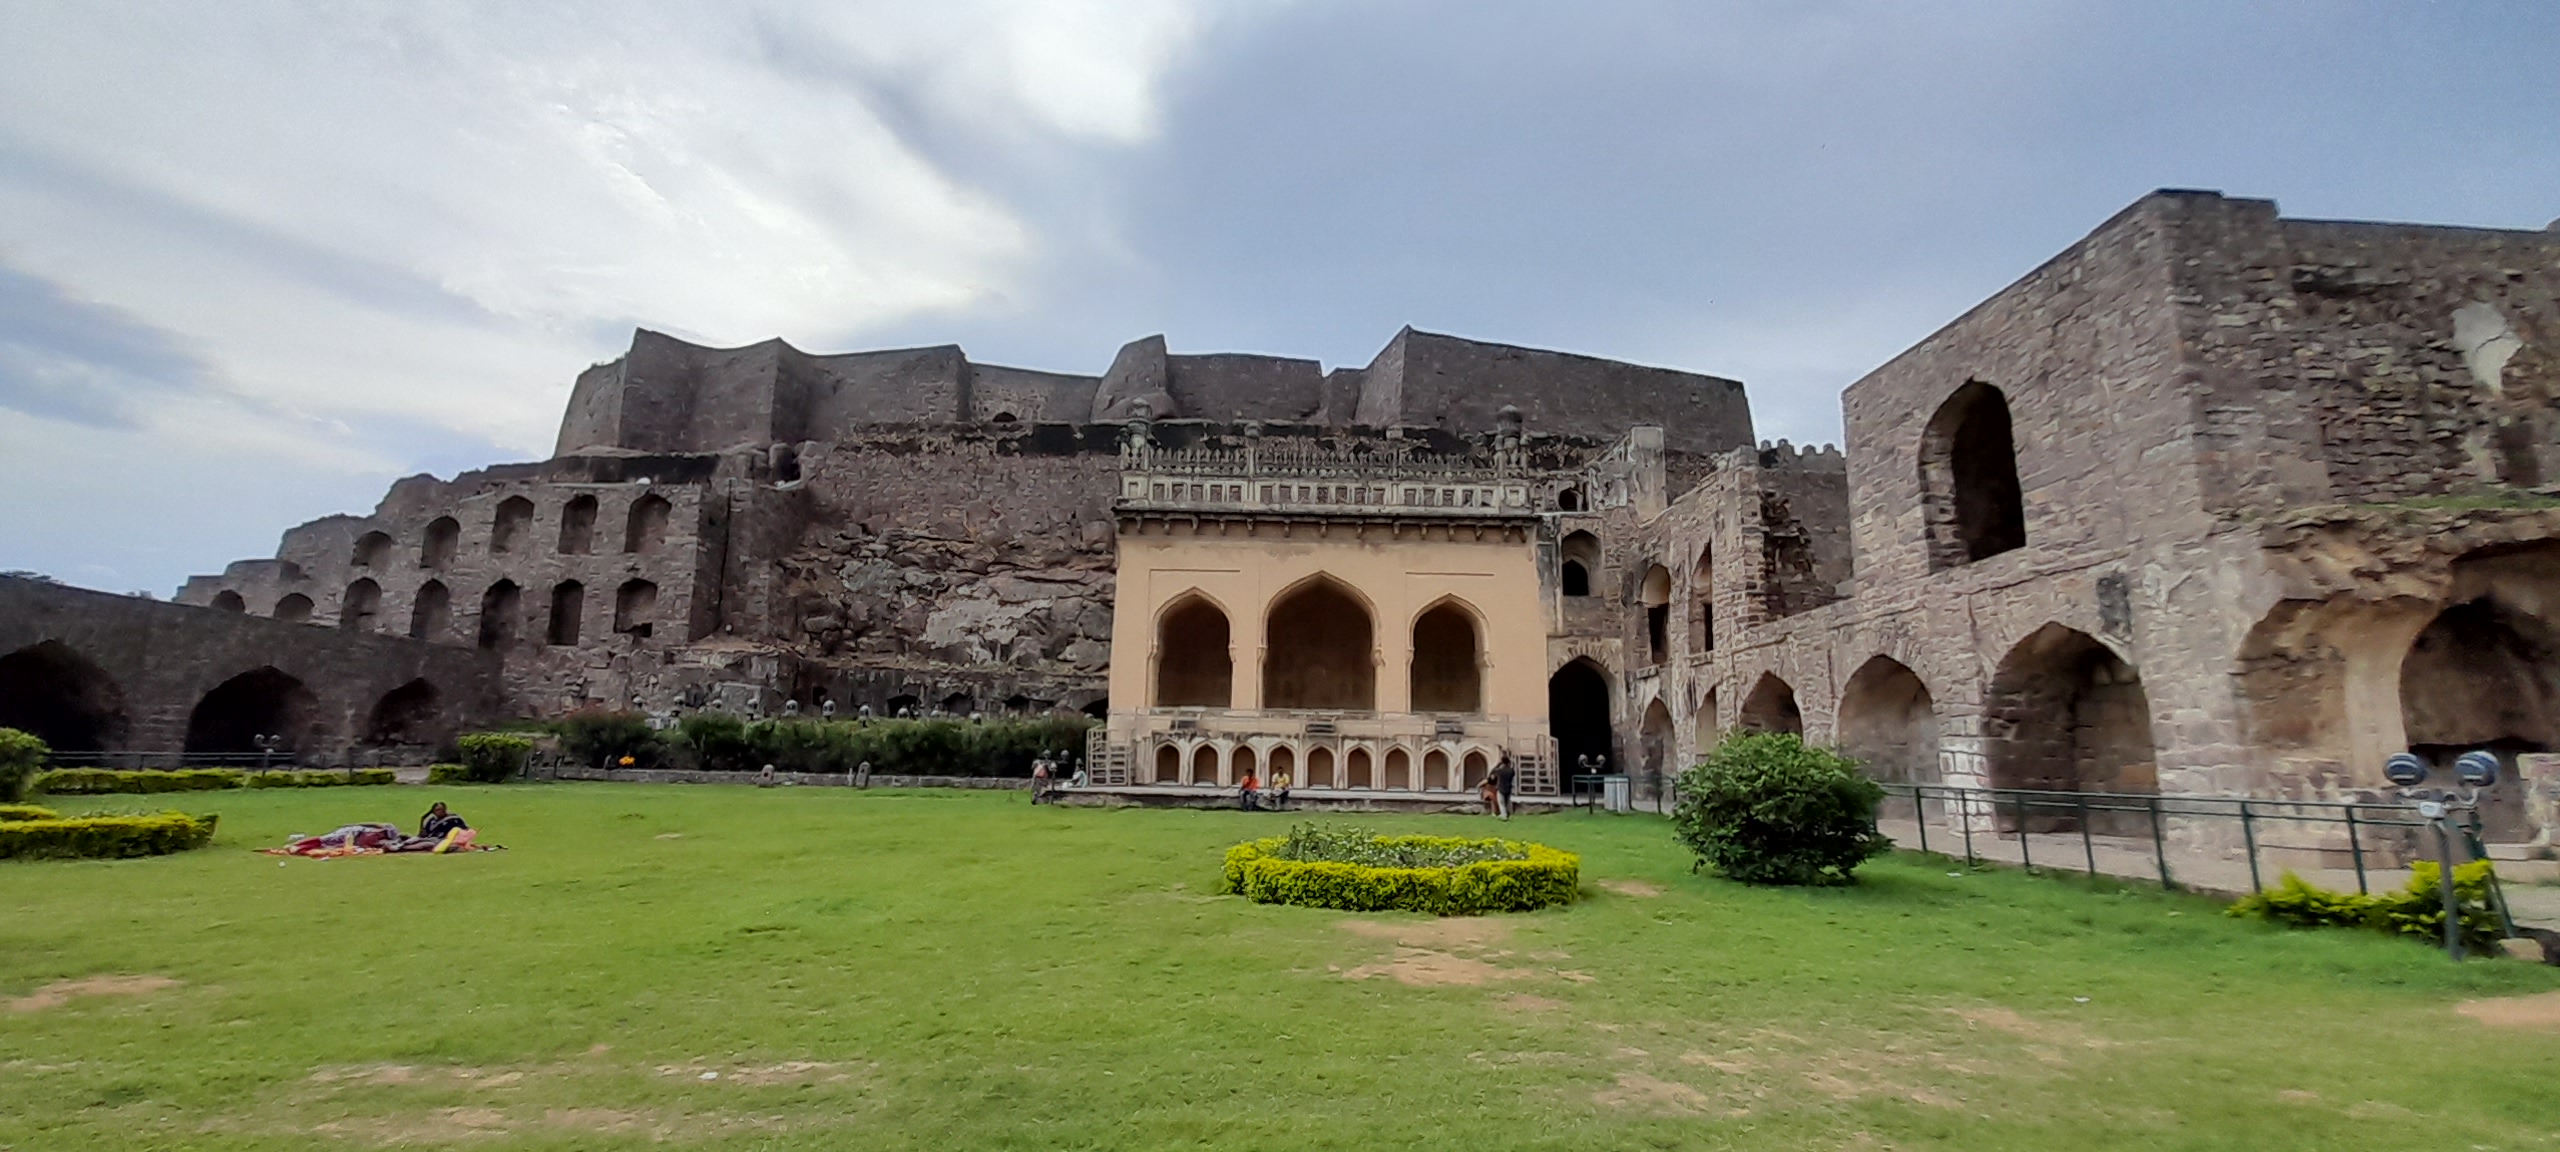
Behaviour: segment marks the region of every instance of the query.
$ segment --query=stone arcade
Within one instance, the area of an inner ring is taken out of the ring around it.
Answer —
[[[985,711],[1071,709],[1108,717],[1095,765],[1138,787],[1211,788],[1284,759],[1299,779],[1366,791],[1463,790],[1485,759],[1510,753],[1541,772],[1604,754],[1649,790],[1734,726],[1804,732],[1899,780],[2168,794],[2340,798],[2378,793],[2384,752],[2491,746],[2531,774],[2560,741],[2560,233],[2283,219],[2268,202],[2161,191],[1846,389],[1846,452],[1757,443],[1736,381],[1404,330],[1358,369],[1267,356],[1171,354],[1159,337],[1128,344],[1099,377],[977,365],[954,347],[815,356],[776,342],[718,351],[640,332],[625,355],[579,376],[551,460],[399,482],[375,510],[291,529],[277,554],[188,582],[185,604],[485,653],[502,667],[501,711],[534,716],[597,707]],[[2492,835],[2527,842],[2549,834],[2514,775],[2492,800]]]

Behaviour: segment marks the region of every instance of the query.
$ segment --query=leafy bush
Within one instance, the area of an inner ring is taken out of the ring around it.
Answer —
[[[570,763],[586,768],[617,766],[620,758],[631,756],[635,767],[655,767],[660,759],[659,733],[650,728],[647,717],[639,713],[589,710],[574,713],[555,723],[554,729],[561,738],[562,751]]]
[[[52,810],[32,805],[16,804],[0,804],[0,822],[34,820],[50,820],[59,818],[58,814]]]
[[[785,718],[749,722],[725,713],[699,713],[683,718],[652,753],[630,753],[642,765],[666,757],[708,771],[754,771],[769,763],[782,771],[847,775],[866,762],[880,774],[958,776],[1028,777],[1032,762],[1043,752],[1081,753],[1092,720],[1081,715],[980,721],[945,719],[897,719],[862,722]],[[573,739],[564,727],[564,745]]]
[[[674,734],[677,741],[691,751],[695,763],[712,770],[749,770],[747,762],[757,753],[748,736],[749,725],[742,719],[725,713],[703,712],[684,717],[677,724]]]
[[[1407,910],[1446,916],[1529,910],[1573,901],[1579,886],[1579,856],[1534,843],[1419,836],[1366,837],[1366,845],[1348,842],[1353,833],[1302,826],[1286,836],[1251,841],[1229,848],[1224,861],[1225,889],[1261,903],[1278,903],[1356,911]],[[1369,859],[1436,859],[1467,862],[1436,866],[1383,866],[1338,859],[1292,858],[1283,852],[1332,852]]]
[[[471,782],[470,770],[465,765],[453,763],[439,763],[428,766],[427,780],[428,784],[458,784]]]
[[[396,772],[387,768],[365,768],[351,771],[330,770],[275,771],[249,774],[246,785],[251,788],[322,787],[353,785],[388,785],[397,783]]]
[[[88,768],[60,768],[47,771],[34,779],[34,790],[54,795],[83,795],[137,793],[145,794],[219,790],[245,787],[247,773],[234,769],[123,770]]]
[[[1294,825],[1271,856],[1298,861],[1324,861],[1393,868],[1457,867],[1485,861],[1526,859],[1526,844],[1494,839],[1473,840],[1419,836],[1383,837],[1356,826],[1301,823]]]
[[[32,734],[13,728],[0,727],[0,803],[14,803],[24,798],[29,780],[43,765],[51,751],[45,742]]]
[[[534,743],[530,737],[509,733],[483,733],[465,734],[457,739],[457,743],[468,777],[475,782],[494,783],[503,782],[523,772]]]
[[[201,847],[211,841],[217,821],[215,816],[194,817],[178,811],[146,815],[112,815],[61,819],[0,822],[0,858],[120,858],[163,854]]]
[[[2444,914],[2440,890],[2441,868],[2436,861],[2413,862],[2411,879],[2401,890],[2372,895],[2334,891],[2313,886],[2288,869],[2277,886],[2235,902],[2225,913],[2233,917],[2258,918],[2295,927],[2358,927],[2418,938],[2432,943],[2443,940]],[[2465,947],[2482,951],[2495,948],[2504,928],[2488,899],[2492,864],[2485,860],[2458,865],[2453,873]]]
[[[1876,829],[1875,816],[1882,789],[1858,772],[1855,762],[1824,749],[1809,746],[1793,734],[1735,732],[1679,780],[1680,799],[1672,817],[1675,833],[1700,859],[1728,877],[1747,883],[1797,885],[1851,883],[1857,865],[1890,849],[1891,842]]]

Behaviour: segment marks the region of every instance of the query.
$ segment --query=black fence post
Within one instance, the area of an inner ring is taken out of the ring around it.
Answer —
[[[2254,831],[2253,817],[2248,799],[2241,799],[2239,805],[2252,882],[2253,894],[2263,890]]]
[[[1926,790],[1926,785],[1913,785],[1914,818],[1918,830],[1919,850],[1925,854],[1929,851],[1923,798]]]
[[[2021,843],[2022,868],[2029,872],[2033,872],[2033,867],[2029,842],[2028,813],[2028,800],[2023,792],[2016,794],[2018,805],[2018,823],[2017,828]]]
[[[2360,895],[2369,895],[2368,881],[2364,858],[2361,848],[2355,809],[2353,804],[2344,806],[2345,821],[2349,835],[2351,855],[2356,875]]]
[[[2159,879],[2164,890],[2176,888],[2166,862],[2164,841],[2161,822],[2161,811],[2159,798],[2153,795],[2148,802],[2152,836]]]
[[[1959,823],[1963,835],[1966,861],[1969,867],[1977,862],[1973,841],[1970,816],[1971,803],[1969,797],[1970,790],[1963,790],[1958,793]]]
[[[2078,816],[2084,843],[2084,853],[2086,860],[2088,874],[2093,880],[2096,872],[2088,802],[2084,796],[2078,800]]]

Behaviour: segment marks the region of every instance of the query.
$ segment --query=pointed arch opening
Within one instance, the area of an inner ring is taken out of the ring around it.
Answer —
[[[1641,771],[1638,777],[1638,785],[1648,796],[1661,796],[1665,779],[1678,774],[1676,730],[1671,712],[1661,699],[1657,698],[1649,702],[1644,712],[1640,727]]]
[[[1214,745],[1202,744],[1194,750],[1191,763],[1192,770],[1190,783],[1196,786],[1216,786],[1220,784],[1219,774],[1220,766],[1218,751]]]
[[[653,582],[643,579],[632,579],[617,589],[614,631],[641,639],[649,638],[653,634],[658,598],[658,588]]]
[[[1411,767],[1411,756],[1406,749],[1398,747],[1389,749],[1385,755],[1383,778],[1381,787],[1387,790],[1402,791],[1412,790],[1414,783]]]
[[[579,643],[586,590],[580,582],[572,580],[556,584],[551,593],[547,642],[555,646],[573,646]]]
[[[1749,731],[1783,733],[1801,736],[1803,731],[1802,715],[1792,686],[1776,673],[1763,673],[1741,705],[1737,726]]]
[[[99,666],[59,640],[46,640],[0,656],[0,726],[30,733],[45,742],[54,752],[99,752],[122,744],[128,725],[124,693],[114,679]]]
[[[2014,646],[1999,665],[1985,698],[1984,731],[1992,787],[2003,788],[2130,793],[2157,792],[2156,771],[2147,698],[2136,670],[2095,637],[2050,622]]]
[[[1722,736],[1717,690],[1709,689],[1704,695],[1693,715],[1693,750],[1700,758],[1712,751],[1720,741]]]
[[[627,515],[624,548],[625,553],[645,553],[654,550],[664,542],[671,514],[671,503],[664,497],[652,492],[644,495],[633,503]]]
[[[1263,680],[1263,707],[1274,709],[1370,711],[1375,709],[1374,621],[1367,607],[1344,585],[1329,576],[1318,576],[1283,594],[1272,604],[1265,631],[1267,641]]]
[[[1691,646],[1693,654],[1711,652],[1715,646],[1714,611],[1715,584],[1712,547],[1702,550],[1693,572],[1691,605]]]
[[[2010,408],[2000,389],[1972,380],[1952,393],[1924,427],[1920,448],[1921,493],[1932,570],[1964,565],[2024,546],[2026,535]]]
[[[450,627],[450,591],[442,582],[430,579],[420,587],[413,602],[409,634],[410,638],[431,641],[444,640]]]
[[[1336,758],[1332,749],[1318,746],[1307,753],[1303,785],[1307,787],[1332,788],[1339,786],[1335,778]]]
[[[237,591],[226,589],[216,593],[209,605],[216,610],[238,613],[245,613],[246,607],[245,600]]]
[[[1375,758],[1367,747],[1355,747],[1345,754],[1345,786],[1354,789],[1369,789],[1375,787]]]
[[[1587,657],[1568,662],[1551,675],[1549,686],[1549,719],[1551,732],[1557,743],[1560,771],[1567,774],[1603,770],[1601,766],[1614,761],[1615,745],[1611,722],[1611,689],[1606,673]]]
[[[1939,726],[1931,693],[1911,669],[1889,656],[1875,655],[1860,666],[1843,688],[1837,725],[1837,742],[1840,752],[1858,761],[1870,779],[1891,783],[1932,784],[1939,782]]]
[[[433,740],[440,711],[440,695],[432,683],[423,678],[410,680],[386,693],[379,699],[369,715],[364,743],[376,746],[424,744]]]
[[[1179,748],[1171,744],[1158,745],[1155,758],[1153,775],[1150,782],[1161,785],[1181,783],[1182,756]]]
[[[458,552],[460,524],[451,516],[440,516],[429,522],[423,535],[420,552],[419,566],[426,569],[444,569],[452,564]]]
[[[1490,762],[1483,750],[1469,750],[1463,758],[1461,784],[1462,789],[1471,790],[1478,788],[1489,775]]]
[[[287,754],[305,745],[316,732],[316,698],[299,679],[268,665],[234,676],[207,692],[191,710],[183,750],[189,754],[244,755],[260,753],[259,737],[273,737],[278,743],[278,751]]]
[[[521,496],[510,496],[500,502],[494,513],[489,548],[490,554],[495,555],[518,553],[524,550],[535,514],[535,508],[531,501]]]
[[[1433,748],[1424,754],[1421,791],[1448,791],[1452,786],[1450,755],[1445,749]]]
[[[1417,617],[1413,627],[1410,678],[1411,707],[1415,712],[1482,713],[1482,652],[1476,614],[1461,601],[1446,598]]]
[[[379,615],[381,592],[379,584],[370,578],[359,578],[348,585],[342,596],[338,625],[344,630],[358,632],[373,632]]]
[[[1559,590],[1563,596],[1580,598],[1591,596],[1594,578],[1600,567],[1600,548],[1598,538],[1588,531],[1576,531],[1566,535],[1560,543]]]
[[[567,501],[562,510],[557,550],[563,554],[590,554],[593,550],[594,530],[598,512],[598,501],[592,494],[580,494]]]
[[[1639,598],[1644,612],[1646,647],[1650,663],[1659,664],[1668,659],[1669,614],[1672,583],[1668,569],[1658,563],[1647,568],[1639,588]]]
[[[316,607],[309,596],[299,593],[290,593],[278,599],[273,611],[273,619],[293,623],[308,623]]]
[[[2443,609],[2416,637],[2402,663],[2399,690],[2407,747],[2447,776],[2454,759],[2467,750],[2488,750],[2503,762],[2498,783],[2482,795],[2482,838],[2496,843],[2529,840],[2536,834],[2514,766],[2518,754],[2560,751],[2560,630],[2538,617],[2486,596]]]
[[[389,535],[380,531],[369,531],[358,537],[353,546],[350,561],[352,567],[375,569],[389,567],[395,543]]]
[[[1194,593],[1180,598],[1159,616],[1157,635],[1156,707],[1232,708],[1233,676],[1229,617],[1220,607],[1204,596]]]
[[[510,580],[501,579],[484,592],[479,611],[477,638],[478,646],[485,649],[501,649],[510,647],[516,642],[522,609],[522,595],[520,587]]]

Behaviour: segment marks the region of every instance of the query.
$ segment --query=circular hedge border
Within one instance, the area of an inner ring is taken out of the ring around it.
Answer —
[[[1286,859],[1275,855],[1289,838],[1282,836],[1245,842],[1228,849],[1224,861],[1225,891],[1240,894],[1255,902],[1299,905],[1350,911],[1406,910],[1447,916],[1531,910],[1574,901],[1579,885],[1579,856],[1537,843],[1420,836],[1376,837],[1379,844],[1445,848],[1497,845],[1525,857],[1445,867],[1383,867],[1332,861]]]

